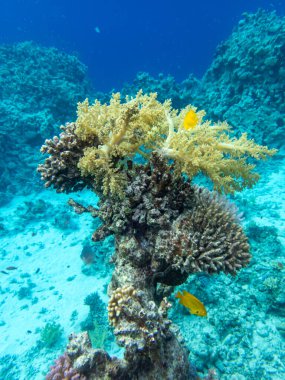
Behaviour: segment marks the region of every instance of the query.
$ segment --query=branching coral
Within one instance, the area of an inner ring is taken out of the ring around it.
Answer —
[[[249,248],[247,238],[238,222],[238,216],[235,209],[224,199],[223,199],[216,193],[212,193],[207,190],[202,188],[194,187],[192,208],[180,215],[173,224],[170,231],[167,239],[161,239],[155,250],[154,260],[161,260],[161,251],[168,253],[164,255],[164,260],[177,271],[185,272],[189,274],[197,272],[205,272],[211,274],[221,272],[228,273],[235,275],[237,271],[248,264],[250,259]]]
[[[170,103],[166,101],[163,105],[157,101],[154,94],[147,96],[139,92],[135,98],[130,100],[125,103],[121,103],[119,94],[114,94],[109,105],[102,105],[97,100],[93,106],[89,106],[88,100],[78,105],[78,115],[76,133],[78,137],[84,141],[97,138],[100,144],[84,150],[84,155],[80,160],[78,165],[83,176],[90,175],[96,178],[96,183],[101,184],[105,196],[109,193],[122,195],[122,191],[126,182],[126,173],[120,168],[125,164],[124,160],[132,158],[137,153],[145,154],[139,148],[151,149],[158,139],[162,139],[161,134],[166,126],[165,113],[165,109],[170,109]]]
[[[124,175],[118,166],[124,158],[131,159],[136,152],[146,157],[150,149],[158,151],[161,155],[174,160],[175,164],[175,170],[179,173],[186,173],[191,179],[201,171],[210,177],[218,191],[233,192],[247,186],[251,187],[259,178],[257,174],[252,172],[254,165],[248,164],[247,158],[252,157],[256,159],[264,158],[274,152],[266,147],[257,145],[244,134],[239,139],[229,137],[230,127],[225,123],[211,125],[209,121],[203,122],[204,111],[198,113],[199,124],[191,130],[186,130],[183,126],[183,120],[189,107],[179,113],[175,110],[171,110],[169,101],[162,104],[157,101],[155,95],[146,96],[139,92],[136,97],[123,104],[121,104],[119,94],[114,94],[109,106],[95,102],[94,106],[89,106],[87,101],[79,105],[76,135],[85,140],[96,136],[100,142],[99,147],[86,149],[83,157],[79,163],[82,175],[103,176],[104,194],[107,195],[109,188],[113,194],[125,184]]]
[[[140,380],[165,378],[181,380],[195,379],[187,360],[187,350],[176,337],[175,330],[167,316],[168,301],[157,293],[158,283],[173,286],[183,283],[190,274],[202,271],[212,274],[222,271],[234,275],[240,269],[248,264],[250,258],[248,241],[240,225],[236,210],[216,192],[212,192],[192,185],[191,180],[198,172],[203,172],[213,181],[215,188],[221,192],[232,192],[254,184],[258,178],[247,158],[261,159],[275,152],[266,147],[258,146],[244,135],[238,139],[230,137],[228,125],[224,123],[211,125],[209,121],[203,122],[204,112],[188,107],[179,113],[171,108],[170,102],[160,103],[154,94],[147,96],[139,92],[136,97],[122,103],[119,94],[114,95],[109,105],[102,105],[97,101],[90,107],[87,100],[79,105],[77,122],[68,126],[62,137],[49,140],[43,150],[51,155],[39,169],[47,186],[53,185],[57,190],[67,192],[86,186],[92,187],[100,196],[98,208],[82,206],[70,198],[69,203],[77,213],[90,212],[93,217],[99,217],[103,223],[93,234],[92,239],[98,241],[111,234],[115,235],[116,249],[112,260],[115,266],[110,287],[109,320],[114,329],[118,344],[125,348],[124,359],[115,361],[102,351],[89,349],[86,357],[75,360],[74,367],[81,373],[90,375],[90,379],[96,379],[96,363],[104,361],[103,371],[109,379],[126,378],[136,378]],[[195,116],[188,127],[184,128],[185,117],[190,111]]]
[[[180,174],[181,172],[187,174],[191,179],[200,172],[202,172],[209,177],[212,181],[216,190],[228,193],[232,193],[237,190],[241,190],[245,187],[251,187],[257,182],[259,175],[253,172],[255,166],[247,162],[247,158],[263,159],[268,155],[272,155],[274,151],[262,146],[255,144],[252,140],[248,140],[245,132],[239,139],[230,137],[230,128],[227,123],[216,124],[212,125],[207,121],[203,123],[201,118],[200,122],[194,129],[186,130],[183,128],[182,121],[186,111],[182,111],[176,121],[176,127],[172,118],[168,114],[169,130],[167,138],[164,142],[160,151],[163,156],[173,159],[176,164],[176,170]]]
[[[79,160],[83,154],[83,150],[90,145],[96,143],[96,138],[90,139],[89,143],[83,143],[74,132],[76,127],[75,123],[71,123],[61,127],[62,131],[59,138],[56,136],[52,139],[46,140],[41,149],[42,154],[48,153],[50,156],[46,159],[44,164],[39,165],[38,170],[41,174],[41,178],[45,181],[45,186],[48,187],[52,185],[58,192],[67,192],[80,190],[88,185],[88,178],[82,176],[77,166]]]
[[[101,202],[100,209],[96,212],[95,217],[100,217],[104,223],[93,235],[93,241],[101,240],[109,234],[135,236],[135,240],[129,239],[129,245],[133,243],[132,258],[135,262],[148,262],[149,269],[155,274],[155,279],[159,282],[174,285],[184,281],[185,275],[202,271],[209,273],[217,273],[221,271],[235,275],[236,271],[248,264],[250,257],[247,239],[239,222],[237,210],[224,198],[216,193],[191,185],[181,177],[176,177],[167,172],[175,167],[170,166],[161,157],[154,155],[150,161],[150,165],[140,166],[140,172],[129,170],[129,176],[135,175],[126,188],[124,199],[119,202],[110,200],[106,202]],[[79,213],[82,207],[70,201],[70,203]],[[93,209],[89,207],[90,212],[94,215]]]
[[[244,134],[238,139],[229,137],[230,127],[225,123],[211,125],[209,121],[203,122],[204,111],[198,112],[199,122],[195,128],[187,130],[183,127],[183,120],[189,107],[179,113],[171,108],[170,102],[161,103],[157,101],[155,94],[143,95],[140,91],[135,98],[129,99],[125,102],[121,102],[119,94],[114,94],[109,105],[95,101],[94,105],[90,106],[87,100],[78,104],[78,117],[76,123],[66,126],[61,136],[47,141],[42,151],[51,155],[39,168],[47,186],[53,185],[59,191],[69,191],[75,188],[81,188],[91,181],[93,186],[96,191],[106,196],[118,196],[122,198],[127,182],[127,161],[139,155],[148,160],[152,151],[157,151],[162,156],[168,159],[174,160],[176,175],[184,173],[191,179],[201,171],[213,181],[215,187],[218,191],[233,192],[247,186],[251,187],[258,179],[258,175],[253,172],[254,165],[247,162],[248,157],[260,159],[273,154],[274,150],[256,144]]]

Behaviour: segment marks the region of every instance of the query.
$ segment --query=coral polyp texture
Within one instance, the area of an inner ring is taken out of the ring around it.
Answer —
[[[77,166],[80,170],[81,175],[74,174],[76,184],[91,177],[94,190],[100,194],[113,196],[118,195],[122,197],[128,180],[127,167],[129,160],[133,160],[136,154],[147,160],[153,152],[157,152],[162,158],[174,160],[174,171],[176,175],[184,173],[191,179],[201,171],[213,181],[216,190],[230,192],[254,185],[258,179],[258,175],[253,171],[254,165],[247,162],[248,158],[252,157],[257,159],[264,158],[274,152],[266,147],[255,144],[252,140],[248,140],[245,133],[239,138],[230,138],[230,126],[226,123],[212,124],[208,121],[203,122],[204,111],[197,112],[199,122],[192,130],[186,130],[183,126],[183,121],[190,108],[186,108],[179,112],[171,108],[170,100],[160,103],[156,98],[156,94],[144,95],[140,91],[135,98],[122,102],[118,93],[113,95],[109,105],[97,101],[91,106],[87,100],[78,104],[78,116],[75,127],[70,127],[60,136],[46,141],[46,145],[42,146],[42,152],[50,152],[52,158],[48,158],[39,168],[44,180],[50,177],[51,181],[46,181],[46,186],[52,184],[60,191],[66,190],[52,181],[63,174],[63,184],[66,171],[66,157],[77,154]],[[76,134],[73,138],[76,142],[71,154],[69,134]],[[76,160],[72,160],[71,168],[75,168]],[[56,160],[57,154],[61,159]],[[50,170],[52,165],[54,169]]]
[[[0,191],[6,191],[10,194],[31,192],[29,191],[35,188],[35,181],[34,174],[38,159],[35,147],[40,147],[43,138],[55,132],[59,123],[64,123],[75,116],[76,103],[83,100],[90,92],[90,84],[87,79],[87,68],[74,56],[66,54],[54,48],[46,48],[31,42],[22,42],[17,44],[0,46]]]
[[[47,187],[52,186],[59,192],[69,192],[87,187],[100,196],[98,207],[82,205],[70,198],[69,203],[78,214],[88,212],[95,218],[100,218],[102,223],[92,235],[93,241],[103,240],[109,235],[114,235],[116,247],[112,260],[116,266],[108,290],[110,297],[108,309],[109,320],[119,345],[125,348],[124,359],[113,358],[103,351],[91,347],[86,336],[73,336],[74,343],[85,339],[85,349],[78,349],[79,354],[73,355],[67,350],[73,368],[88,379],[129,379],[195,379],[196,375],[192,373],[187,350],[176,336],[176,330],[167,316],[167,310],[171,305],[160,290],[164,285],[173,286],[183,284],[192,273],[203,272],[211,274],[222,272],[233,275],[250,261],[249,244],[241,226],[238,212],[221,193],[230,193],[255,185],[259,176],[254,170],[253,159],[263,159],[276,151],[256,144],[244,134],[239,137],[232,137],[230,127],[225,123],[214,124],[205,120],[205,113],[190,105],[179,112],[172,108],[169,100],[162,103],[157,100],[156,94],[145,95],[139,91],[135,97],[128,97],[122,101],[119,94],[114,94],[109,104],[101,104],[98,100],[91,106],[87,100],[78,105],[78,117],[75,122],[67,125],[60,136],[46,141],[41,151],[50,155],[38,168]],[[193,185],[192,180],[199,172],[205,175],[212,181],[215,191]],[[187,129],[184,122],[188,118]]]
[[[59,357],[56,361],[54,365],[50,368],[50,372],[46,375],[46,380],[58,380],[62,379],[71,380],[86,380],[86,378],[84,375],[80,375],[75,369],[71,367],[71,360],[66,353],[65,354]]]
[[[55,136],[52,140],[46,140],[46,145],[42,146],[41,153],[47,153],[51,156],[46,159],[44,167],[39,166],[39,171],[42,172],[42,178],[46,181],[45,186],[48,187],[51,185],[59,192],[66,192],[82,190],[87,184],[87,179],[83,180],[78,166],[78,161],[81,157],[86,146],[86,144],[81,141],[74,132],[76,127],[75,123],[71,123],[61,127],[62,131],[59,138]],[[95,142],[94,139],[90,139],[90,146]]]
[[[265,144],[273,144],[279,148],[284,145],[285,122],[284,124],[285,102],[285,17],[280,17],[274,12],[268,12],[261,9],[254,14],[244,13],[242,19],[229,38],[218,46],[214,60],[205,74],[202,80],[198,104],[207,108],[209,113],[213,119],[226,119],[239,131],[247,131],[257,142]]]

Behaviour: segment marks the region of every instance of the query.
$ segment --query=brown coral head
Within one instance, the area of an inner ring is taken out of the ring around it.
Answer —
[[[167,305],[162,305],[159,309],[155,303],[149,300],[148,293],[141,290],[136,290],[133,286],[127,285],[122,287],[117,288],[113,293],[108,306],[109,320],[114,329],[114,334],[116,335],[118,344],[126,348],[126,356],[131,352],[141,353],[153,349],[159,346],[161,339],[164,339],[168,334],[171,321],[165,318]]]
[[[76,125],[75,123],[69,123],[61,127],[62,132],[59,137],[55,136],[51,139],[46,140],[41,149],[41,153],[50,155],[45,159],[44,163],[39,165],[37,170],[41,174],[41,178],[45,183],[45,187],[54,187],[57,192],[64,192],[68,193],[74,191],[79,191],[86,187],[91,187],[90,178],[83,178],[78,168],[78,162],[84,153],[84,149],[91,145],[95,145],[98,143],[95,138],[91,139],[87,142],[81,141],[75,133]]]
[[[222,272],[228,274],[235,275],[237,271],[244,267],[249,263],[250,257],[248,240],[242,229],[237,211],[228,201],[217,193],[200,187],[194,186],[189,194],[191,201],[188,202],[189,208],[180,213],[168,229],[163,229],[157,233],[152,244],[154,248],[151,258],[151,268],[153,272],[153,284],[160,283],[167,285],[175,285],[182,284],[191,273],[204,272],[211,274]]]

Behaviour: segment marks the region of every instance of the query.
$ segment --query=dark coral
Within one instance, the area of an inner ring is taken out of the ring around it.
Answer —
[[[93,349],[87,333],[85,332],[76,335],[72,333],[69,338],[69,343],[66,351],[66,355],[72,363],[74,369],[82,374],[87,376],[82,379],[95,380],[107,379],[120,380],[131,380],[131,376],[129,375],[127,367],[124,362],[115,358],[111,358],[106,352],[100,349]]]
[[[100,208],[94,213],[93,208],[85,208],[70,200],[70,204],[76,208],[78,212],[93,211],[93,216],[100,218],[104,223],[93,235],[93,240],[97,241],[112,233],[125,244],[123,236],[128,236],[136,248],[132,252],[134,262],[144,267],[148,267],[156,281],[169,285],[176,285],[184,281],[189,274],[202,271],[212,274],[222,271],[233,275],[240,269],[248,264],[250,257],[247,239],[239,223],[236,210],[222,197],[205,189],[193,186],[184,178],[175,176],[171,167],[157,154],[153,154],[152,159],[147,166],[139,165],[128,170],[129,183],[126,188],[125,193],[126,197],[119,202],[115,199],[101,199],[99,204]]]
[[[106,324],[107,318],[107,313],[106,306],[102,300],[97,292],[94,292],[90,294],[84,299],[84,304],[89,306],[90,307],[90,311],[89,316],[90,314],[93,319],[96,319],[96,323],[102,326],[102,325]]]
[[[204,188],[194,187],[193,196],[193,206],[176,220],[173,225],[166,244],[162,243],[156,250],[155,256],[161,257],[161,251],[168,252],[168,264],[179,270],[188,274],[199,272],[205,272],[210,274],[217,273],[222,271],[227,274],[235,275],[237,271],[248,264],[250,259],[248,239],[244,233],[242,228],[238,222],[238,216],[235,209],[224,199],[216,193],[213,193]]]
[[[114,357],[110,357],[106,352],[100,349],[96,349],[92,348],[91,343],[87,333],[76,334],[71,334],[69,338],[69,343],[65,355],[72,364],[73,369],[83,376],[85,375],[88,380],[99,380],[103,379],[116,380],[127,380],[138,379],[145,380],[152,379],[199,380],[194,370],[190,375],[188,366],[182,365],[187,362],[187,357],[184,350],[178,352],[179,346],[178,340],[168,339],[168,352],[163,352],[163,346],[153,351],[156,355],[160,353],[157,357],[157,366],[150,372],[152,365],[150,361],[150,357],[146,354],[142,356],[138,351],[139,347],[136,344],[131,346],[136,348],[136,354],[142,357],[140,361],[134,361],[133,358],[128,358],[128,354],[125,356],[126,360],[118,359]],[[167,353],[176,358],[173,363],[167,363]],[[168,373],[168,368],[173,368],[174,372]],[[48,380],[53,380],[53,378],[48,378]],[[120,335],[123,337],[122,330]],[[125,331],[127,335],[129,331]],[[135,328],[135,323],[132,327]]]
[[[235,274],[237,270],[247,265],[250,257],[248,243],[239,222],[236,210],[217,194],[192,185],[188,179],[175,171],[174,166],[154,151],[148,163],[144,164],[126,162],[126,174],[127,182],[123,198],[101,196],[97,209],[92,206],[86,207],[70,199],[69,203],[77,213],[90,212],[93,217],[100,218],[103,223],[93,234],[92,239],[98,241],[111,234],[115,236],[116,250],[112,260],[116,264],[109,290],[111,297],[109,305],[109,319],[119,344],[125,348],[124,360],[117,360],[114,368],[114,359],[102,351],[89,349],[88,353],[75,360],[74,365],[80,372],[91,375],[90,379],[97,379],[95,372],[94,362],[103,355],[104,360],[103,370],[108,374],[110,370],[117,377],[118,371],[126,377],[135,378],[139,372],[139,380],[154,378],[194,379],[187,358],[187,350],[176,338],[175,331],[167,317],[168,301],[156,292],[158,283],[171,286],[182,284],[190,274],[203,271],[211,274],[221,272]],[[68,191],[75,187],[69,186],[69,177],[63,177],[56,164],[52,183],[49,177],[44,179],[61,191]],[[78,173],[74,184],[82,182]],[[78,155],[71,162],[74,169]],[[58,154],[58,148],[49,152],[51,154]],[[56,179],[58,175],[61,180],[58,188]],[[180,352],[179,361],[176,352]],[[166,358],[173,358],[170,363]]]
[[[183,210],[190,206],[191,200],[189,196],[193,191],[189,183],[181,177],[175,177],[171,172],[173,168],[168,169],[165,161],[154,152],[151,161],[148,165],[139,165],[133,166],[130,161],[127,174],[128,178],[128,184],[125,190],[125,197],[119,201],[114,198],[108,198],[102,197],[99,203],[99,210],[91,206],[85,207],[70,199],[69,204],[74,208],[77,213],[90,212],[94,217],[98,217],[105,223],[94,232],[92,239],[94,241],[102,240],[107,236],[111,234],[120,235],[118,234],[126,233],[134,235],[138,241],[141,241],[141,246],[144,247],[144,236],[146,231],[150,228],[157,231],[170,225],[173,220],[178,217]]]
[[[111,297],[108,309],[110,322],[113,327],[118,344],[125,348],[124,361],[118,361],[118,368],[127,368],[127,373],[133,378],[140,372],[139,379],[157,378],[196,379],[187,362],[187,349],[176,339],[175,332],[167,315],[168,301],[155,291],[158,283],[171,286],[182,284],[190,274],[203,271],[211,274],[221,272],[234,274],[242,267],[246,266],[250,258],[248,241],[239,224],[237,212],[229,203],[217,194],[195,186],[182,176],[177,176],[170,164],[154,152],[148,165],[136,165],[129,163],[127,173],[129,181],[126,187],[124,199],[101,197],[98,210],[91,206],[85,207],[72,200],[68,202],[78,213],[89,212],[95,217],[100,217],[103,224],[93,235],[93,240],[99,240],[111,233],[115,235],[116,251],[113,257],[115,268],[109,290]],[[174,356],[180,351],[179,360],[173,361],[171,365],[163,360]]]
[[[49,157],[45,160],[44,164],[39,165],[38,170],[41,174],[42,181],[45,181],[45,187],[53,186],[57,192],[69,192],[82,190],[84,187],[91,186],[90,178],[86,177],[82,177],[80,171],[77,166],[79,160],[83,155],[83,151],[86,147],[93,146],[97,142],[91,139],[87,142],[80,140],[75,133],[76,126],[75,123],[69,123],[65,126],[61,126],[62,132],[59,137],[56,136],[52,139],[46,140],[40,152],[49,154]]]

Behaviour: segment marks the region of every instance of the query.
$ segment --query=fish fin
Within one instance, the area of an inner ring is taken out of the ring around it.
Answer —
[[[175,298],[179,298],[181,301],[182,296],[183,297],[180,291],[175,295]]]

